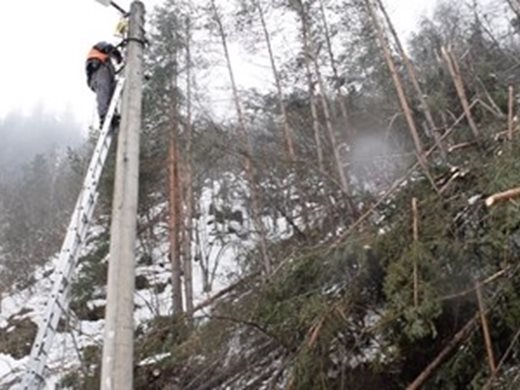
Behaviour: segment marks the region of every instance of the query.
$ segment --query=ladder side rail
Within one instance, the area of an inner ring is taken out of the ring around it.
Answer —
[[[97,189],[103,168],[107,158],[113,136],[111,129],[111,122],[121,95],[124,84],[124,79],[120,78],[117,84],[109,108],[108,112],[88,167],[82,188],[74,209],[60,253],[54,279],[50,297],[48,301],[45,314],[32,347],[29,362],[29,368],[22,382],[22,389],[31,389],[35,386],[39,387],[43,378],[42,374],[45,368],[47,356],[47,351],[52,343],[60,317],[60,312],[67,309],[69,300],[70,282],[79,254],[80,246],[85,240],[98,197]]]
[[[85,199],[85,192],[92,193],[94,202],[97,200],[97,194],[95,190],[99,180],[93,177],[90,182],[97,184],[92,186],[83,188],[75,208],[60,255],[58,263],[57,276],[54,280],[53,289],[51,293],[51,299],[56,298],[60,293],[62,277],[68,278],[74,262],[78,245],[84,240],[89,226],[84,226],[80,231],[81,224],[78,224],[78,219],[80,222],[83,215],[89,220],[92,216],[95,203],[91,205],[86,204]],[[109,147],[99,147],[99,145],[108,144],[104,141],[111,141],[111,135],[107,136],[108,127],[104,126],[105,134],[98,141],[98,146],[95,148],[101,153],[97,153],[93,157],[90,166],[90,172],[95,173],[96,177],[100,177],[102,170],[102,164],[93,164],[92,161],[101,157],[103,164],[107,156]],[[111,113],[113,114],[121,89],[123,82],[118,83],[119,90],[115,90],[114,98],[111,103]],[[86,213],[81,212],[86,209]]]

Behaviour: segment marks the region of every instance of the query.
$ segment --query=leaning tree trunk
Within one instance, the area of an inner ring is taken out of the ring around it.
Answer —
[[[325,37],[329,59],[331,65],[331,69],[333,73],[334,87],[336,93],[336,97],[339,103],[341,115],[344,121],[344,125],[346,130],[347,135],[350,139],[354,134],[354,130],[349,122],[349,117],[345,99],[341,91],[341,86],[339,74],[337,67],[337,65],[332,47],[331,36],[328,22],[324,5],[323,0],[319,0],[319,4],[320,8]]]
[[[309,58],[313,63],[318,84],[320,91],[320,97],[324,114],[326,127],[333,151],[333,155],[339,178],[341,190],[348,195],[349,191],[349,187],[347,177],[339,154],[336,136],[332,125],[329,107],[327,100],[327,92],[324,84],[316,54],[313,48],[312,40],[308,22],[307,19],[307,14],[302,1],[299,1],[300,9],[300,17],[302,28],[302,32],[304,41],[305,57]]]
[[[474,120],[471,112],[471,108],[465,91],[464,84],[460,68],[456,59],[452,54],[451,50],[447,50],[443,47],[441,47],[441,52],[444,58],[451,76],[458,95],[462,105],[468,123],[472,131],[474,136],[477,141],[480,139],[480,132]]]
[[[310,104],[316,148],[318,161],[318,167],[321,172],[325,172],[323,152],[322,148],[320,126],[318,119],[317,105],[316,100],[314,84],[311,68],[311,57],[307,54],[310,53],[308,38],[305,34],[308,32],[304,28],[302,32],[304,35],[303,39],[304,51],[304,61],[307,81],[309,92]]]
[[[252,146],[247,133],[245,120],[238,93],[233,70],[230,59],[226,37],[221,19],[216,6],[215,0],[211,0],[211,5],[214,13],[214,17],[217,24],[224,51],[236,109],[239,123],[239,130],[242,143],[244,150],[244,160],[245,170],[251,194],[251,206],[253,226],[260,236],[259,244],[264,270],[266,274],[270,274],[272,270],[271,262],[267,251],[266,232],[261,219],[258,196],[254,174],[254,169],[252,165]]]
[[[324,160],[321,139],[320,124],[319,126],[317,107],[316,99],[314,89],[314,83],[310,66],[310,61],[306,57],[305,62],[310,99],[311,113],[316,147],[318,162],[318,166],[320,171],[324,171]]]
[[[436,125],[432,114],[428,104],[425,98],[425,95],[419,83],[415,69],[408,56],[404,48],[384,5],[382,0],[376,0],[381,10],[396,44],[399,52],[402,57],[412,84],[420,101],[421,107],[434,139],[436,145],[439,150],[444,161],[447,161],[447,156],[446,149],[441,139],[440,129]]]
[[[269,32],[266,25],[264,14],[262,7],[258,0],[254,0],[255,6],[257,7],[265,38],[272,70],[276,85],[278,98],[283,124],[283,129],[287,153],[291,162],[295,160],[294,140],[294,135],[289,123],[286,107],[283,99],[283,95],[280,77],[276,66]]]
[[[254,0],[255,6],[257,7],[267,46],[272,70],[276,85],[278,98],[283,124],[283,129],[287,152],[290,161],[293,162],[296,160],[296,155],[294,147],[294,132],[290,125],[286,105],[283,98],[283,94],[280,76],[277,69],[271,42],[270,36],[265,19],[264,12],[261,5],[260,0]],[[307,213],[308,209],[306,203],[301,203],[302,212],[302,219],[305,226],[307,226]],[[301,181],[298,177],[296,185],[296,191],[302,191],[301,186]],[[289,215],[291,215],[293,211],[289,211]],[[290,193],[287,198],[291,199]]]
[[[389,69],[398,95],[399,101],[410,131],[412,138],[414,142],[418,161],[424,173],[429,180],[435,190],[438,192],[438,189],[433,178],[430,173],[428,168],[427,161],[424,155],[423,146],[418,134],[418,132],[413,117],[402,83],[391,54],[384,32],[376,14],[371,0],[365,0],[371,19],[376,31],[377,38],[380,44],[386,62]]]

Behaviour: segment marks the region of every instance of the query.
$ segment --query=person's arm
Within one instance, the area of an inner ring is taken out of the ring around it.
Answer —
[[[117,62],[118,64],[122,62],[122,55],[118,47],[106,42],[102,42],[95,46],[97,49],[106,54],[107,54]]]
[[[120,51],[120,50],[115,47],[114,47],[110,54],[114,59],[117,63],[117,64],[121,64],[123,60],[122,55]]]

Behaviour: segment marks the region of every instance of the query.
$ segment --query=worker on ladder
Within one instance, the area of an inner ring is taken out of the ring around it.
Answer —
[[[114,60],[117,64],[121,64],[123,59],[118,47],[106,42],[102,41],[93,46],[88,54],[86,62],[86,70],[88,87],[96,93],[97,106],[97,110],[100,121],[100,128],[102,128],[116,84],[116,70],[112,60]],[[120,114],[115,114],[112,120],[112,126],[116,128],[119,123]]]

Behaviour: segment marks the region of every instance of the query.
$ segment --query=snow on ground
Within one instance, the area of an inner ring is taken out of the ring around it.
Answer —
[[[52,271],[57,268],[58,258],[54,256],[47,264],[37,269],[34,274],[36,283],[29,287],[4,298],[0,302],[1,307],[0,314],[0,327],[7,327],[9,318],[22,319],[28,318],[38,325],[45,314],[47,300],[52,288]],[[102,321],[95,322],[81,321],[76,323],[72,322],[73,331],[69,333],[56,333],[48,361],[49,369],[49,379],[46,386],[52,389],[65,370],[70,369],[78,365],[79,361],[76,348],[80,349],[86,346],[101,342],[100,338],[102,326]],[[24,371],[28,362],[28,356],[18,360],[8,355],[0,355],[0,388],[18,378]]]
[[[257,240],[249,220],[243,194],[247,191],[244,180],[229,174],[225,181],[233,183],[233,188],[216,181],[208,182],[201,195],[199,219],[194,220],[195,235],[192,245],[194,305],[199,304],[234,281],[238,275],[239,264],[241,257],[254,247]],[[171,272],[167,227],[163,224],[156,224],[153,228],[153,234],[160,238],[161,244],[150,249],[151,260],[148,265],[137,265],[136,276],[145,276],[150,287],[135,291],[134,301],[136,306],[134,314],[136,326],[156,317],[171,315],[172,303]],[[48,361],[49,371],[47,387],[52,389],[67,370],[76,369],[80,364],[78,351],[90,345],[102,346],[104,320],[90,321],[71,319],[71,331],[56,334]],[[18,319],[27,318],[38,324],[44,316],[46,303],[52,287],[52,272],[57,266],[57,256],[35,271],[35,284],[0,300],[0,328],[8,325],[8,319],[14,316]],[[0,389],[20,376],[26,368],[28,357],[18,360],[10,356],[0,354]],[[264,217],[264,222],[271,239],[281,239],[290,235],[290,229],[283,218]],[[90,308],[103,307],[106,303],[105,299],[97,298],[87,303]],[[91,238],[81,254],[84,255],[96,249],[96,240]],[[163,212],[167,205],[163,203],[150,210],[149,216],[153,217]],[[93,226],[89,237],[96,237],[104,232],[102,226]],[[143,256],[146,246],[138,241],[137,260]],[[163,355],[149,359],[163,359]],[[227,196],[221,196],[224,190]],[[81,273],[81,266],[76,270]]]

